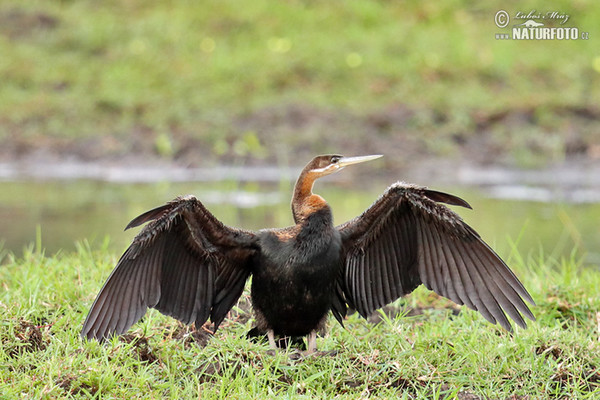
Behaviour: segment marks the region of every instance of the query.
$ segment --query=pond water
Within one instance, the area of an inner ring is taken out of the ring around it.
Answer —
[[[121,253],[139,230],[135,229],[124,232],[123,228],[134,217],[179,195],[194,194],[225,224],[254,230],[266,227],[282,227],[292,224],[289,204],[293,183],[292,179],[268,179],[257,182],[249,180],[161,183],[136,183],[70,179],[55,180],[0,181],[0,239],[4,252],[9,251],[19,256],[25,247],[36,242],[36,232],[41,233],[41,243],[47,254],[74,251],[76,242],[88,241],[93,249],[101,248],[108,241],[108,250]],[[597,225],[600,218],[600,202],[578,203],[513,200],[494,195],[498,188],[446,187],[436,185],[431,188],[448,191],[464,198],[473,206],[473,210],[454,208],[501,256],[509,257],[514,244],[522,255],[537,254],[542,248],[546,256],[567,257],[575,250],[578,257],[583,257],[586,264],[600,265],[600,230]],[[368,190],[358,188],[351,182],[338,182],[334,180],[326,183],[318,182],[314,190],[324,197],[332,206],[336,223],[341,223],[359,214],[373,202],[391,182],[370,182]]]

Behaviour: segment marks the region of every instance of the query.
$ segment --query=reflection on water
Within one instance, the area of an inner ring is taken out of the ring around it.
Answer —
[[[109,250],[119,253],[126,247],[138,230],[123,232],[124,226],[134,217],[179,195],[194,194],[225,224],[254,230],[266,227],[280,227],[290,225],[292,221],[289,204],[293,182],[286,180],[282,182],[257,182],[148,183],[126,184],[84,180],[74,181],[56,181],[0,182],[0,241],[4,242],[3,248],[20,255],[23,247],[35,241],[36,227],[41,227],[41,238],[47,254],[73,250],[77,241],[88,240],[93,248],[99,248],[106,237],[110,237]],[[575,247],[580,255],[586,254],[586,262],[600,264],[598,221],[600,217],[600,203],[560,204],[545,202],[508,200],[490,198],[487,193],[472,189],[435,187],[442,190],[446,189],[465,198],[475,210],[454,208],[470,224],[504,257],[511,253],[511,241],[515,242],[521,254],[535,254],[542,248],[545,254],[557,257],[570,255]],[[341,186],[331,182],[324,184],[318,182],[315,191],[325,197],[332,206],[337,224],[341,223],[361,213],[387,187],[387,183],[372,183],[369,191],[359,190],[351,185]]]

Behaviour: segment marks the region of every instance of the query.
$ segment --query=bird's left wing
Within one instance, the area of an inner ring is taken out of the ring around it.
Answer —
[[[152,307],[185,323],[195,322],[198,327],[210,317],[217,328],[242,292],[246,280],[251,272],[250,264],[252,256],[257,250],[257,238],[254,233],[227,227],[219,221],[194,196],[186,196],[144,213],[129,223],[126,229],[151,221],[136,237],[121,258],[98,295],[83,326],[81,336],[103,340],[114,334],[122,334],[145,314],[148,307]]]
[[[344,268],[339,284],[342,293],[338,294],[339,301],[333,305],[336,316],[345,312],[343,302],[347,303],[365,317],[377,309],[412,291],[421,283],[441,295],[480,312],[488,321],[501,324],[507,331],[512,329],[505,312],[522,327],[527,326],[521,314],[533,320],[533,316],[523,299],[533,304],[533,300],[513,273],[497,254],[481,239],[479,235],[456,214],[439,202],[471,208],[464,200],[452,195],[402,183],[396,183],[389,188],[375,203],[360,216],[338,227],[342,237]]]

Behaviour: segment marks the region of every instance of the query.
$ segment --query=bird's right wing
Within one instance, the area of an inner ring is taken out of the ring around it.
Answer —
[[[533,320],[533,316],[523,299],[533,304],[533,300],[513,273],[497,254],[481,239],[479,235],[456,214],[439,202],[471,208],[464,200],[452,195],[412,185],[398,183],[391,186],[373,205],[360,216],[338,227],[342,237],[344,266],[340,286],[342,291],[339,302],[334,304],[334,312],[344,315],[343,301],[355,308],[365,317],[377,309],[412,291],[422,283],[437,293],[480,312],[491,323],[500,323],[507,331],[512,329],[505,312],[522,327],[526,325],[520,313]]]
[[[130,222],[126,229],[151,221],[137,236],[121,258],[98,295],[83,325],[82,337],[103,340],[115,334],[122,334],[145,314],[148,307],[152,307],[187,324],[194,322],[200,327],[210,316],[216,328],[240,296],[251,270],[249,263],[258,248],[256,235],[251,232],[230,228],[219,222],[194,196],[186,196],[144,213]]]

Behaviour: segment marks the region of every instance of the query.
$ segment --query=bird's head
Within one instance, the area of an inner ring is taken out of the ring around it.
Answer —
[[[295,222],[298,223],[317,210],[327,205],[324,199],[318,195],[312,193],[313,185],[316,179],[336,172],[341,170],[346,166],[368,161],[382,157],[381,155],[375,155],[351,157],[346,157],[339,155],[322,155],[316,157],[308,163],[301,173],[295,185],[294,194],[292,201],[292,208]]]
[[[340,155],[321,155],[316,157],[310,162],[307,165],[304,170],[307,174],[311,174],[314,179],[322,177],[339,171],[349,165],[360,163],[376,159],[382,157],[382,155],[371,155],[363,156],[347,157]]]

